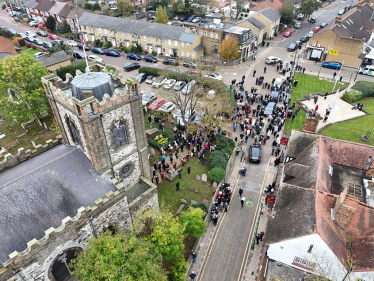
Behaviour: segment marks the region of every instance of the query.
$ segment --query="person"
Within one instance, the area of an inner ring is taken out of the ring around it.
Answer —
[[[328,92],[327,90],[324,96],[324,100],[328,99],[327,98]]]
[[[294,87],[296,87],[298,85],[298,81],[299,80],[295,79],[293,85],[294,83]]]
[[[340,76],[339,82],[341,82],[343,77],[344,76]]]
[[[304,75],[306,68],[304,66],[302,71]]]
[[[243,208],[245,200],[245,199],[244,195],[243,197],[241,197],[240,201],[241,199],[241,207]]]
[[[266,73],[266,69],[268,68],[264,67],[264,73]]]
[[[335,81],[335,78],[337,74],[335,71],[333,74],[333,78]]]
[[[245,75],[243,75],[242,77],[242,81],[244,84],[245,80]]]
[[[239,189],[239,198],[241,198],[243,193],[243,189],[241,186]]]
[[[228,204],[228,202],[225,202],[224,206],[225,212],[227,212]]]
[[[318,111],[318,103],[315,108],[315,111]]]
[[[235,132],[237,128],[237,124],[235,123],[234,122],[233,127],[234,132]]]
[[[196,253],[194,250],[191,250],[191,255],[193,259],[193,262],[196,263],[197,254]]]
[[[293,123],[296,116],[295,114],[292,114],[291,121],[292,119],[292,123]],[[318,106],[318,105],[317,104],[317,106]]]
[[[315,95],[314,98],[314,104],[317,104],[318,100],[318,95]]]
[[[255,77],[256,72],[255,68],[253,72],[253,77]]]
[[[176,191],[180,191],[179,190],[180,183],[178,182],[176,182]]]
[[[239,170],[239,174],[242,174],[244,177],[246,174],[247,168],[245,167],[240,169]]]
[[[190,174],[191,168],[189,164],[187,167],[187,172],[189,176]]]
[[[324,120],[323,118],[323,123],[327,123],[326,122],[328,118],[328,115],[325,115]]]
[[[277,157],[274,162],[274,166],[278,166],[278,165],[280,162],[280,157]]]
[[[196,278],[196,274],[193,270],[190,275],[191,280],[194,280]]]

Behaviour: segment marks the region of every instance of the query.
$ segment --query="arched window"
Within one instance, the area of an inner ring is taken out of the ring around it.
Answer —
[[[126,130],[124,122],[121,119],[120,121],[116,121],[113,125],[112,130],[114,141],[114,142],[116,149],[117,149],[127,144],[128,144]]]
[[[80,140],[78,131],[75,125],[72,120],[68,117],[67,116],[66,121],[68,126],[71,134],[71,136],[73,140],[76,145],[81,145],[81,141]]]

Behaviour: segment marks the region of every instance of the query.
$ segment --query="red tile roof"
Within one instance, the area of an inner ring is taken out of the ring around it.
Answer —
[[[12,41],[2,36],[0,36],[0,52],[5,52],[10,53],[16,55],[18,54],[15,49]]]
[[[282,2],[279,0],[266,0],[255,6],[250,8],[251,11],[260,11],[264,9],[269,8],[273,9],[274,11],[278,11],[282,5]]]

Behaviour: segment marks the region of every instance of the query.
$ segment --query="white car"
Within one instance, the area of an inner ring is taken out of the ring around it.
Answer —
[[[37,38],[34,39],[34,43],[35,43],[41,46],[42,44],[43,46],[43,41]]]
[[[161,111],[163,111],[168,113],[175,109],[175,105],[171,102],[167,102],[158,109]]]
[[[310,37],[311,37],[316,33],[314,31],[310,31],[308,35]]]
[[[343,10],[342,8],[340,11],[339,9],[338,15],[343,15],[345,12],[344,8]]]
[[[30,27],[33,27],[38,25],[39,23],[39,21],[30,21],[29,24]]]
[[[281,59],[279,57],[271,56],[269,58],[268,56],[265,60],[266,65],[267,64],[271,64],[276,63],[279,61],[281,61]]]
[[[170,79],[166,81],[163,86],[165,89],[170,89],[175,85],[176,81],[175,79]]]
[[[159,87],[164,85],[164,84],[168,79],[164,76],[159,76],[161,77],[157,77],[154,81],[153,80],[152,87],[159,88]]]
[[[69,46],[75,47],[79,44],[73,40],[67,40],[66,44],[70,45]]]
[[[44,52],[38,52],[33,55],[35,59],[37,59],[41,57],[46,55],[46,53]]]
[[[201,17],[195,17],[192,21],[193,23],[197,23],[201,21]]]
[[[8,15],[12,17],[17,15],[17,12],[13,11],[10,11],[9,10]]]
[[[177,81],[179,82],[175,83],[174,88],[174,90],[178,91],[182,90],[182,88],[187,84],[183,81]]]
[[[99,57],[95,55],[89,55],[88,57],[88,61],[93,61],[101,63],[104,63],[102,58]]]
[[[195,80],[191,80],[191,81],[187,83],[187,84],[182,90],[182,94],[190,94],[193,89],[195,84],[196,84],[196,81]]]
[[[152,84],[155,80],[156,78],[151,75],[148,75],[145,81],[147,84]]]
[[[26,31],[25,33],[27,37],[34,37],[35,39],[36,35],[34,32],[31,31]]]
[[[273,86],[278,87],[276,86],[280,87],[283,83],[285,81],[281,78],[276,78],[273,84]]]
[[[157,99],[157,98],[156,94],[152,93],[146,93],[148,94],[144,94],[142,97],[142,105],[146,106],[147,105],[151,103],[153,101]]]
[[[222,81],[222,76],[216,73],[207,73],[203,76],[206,77],[211,78],[217,80]]]

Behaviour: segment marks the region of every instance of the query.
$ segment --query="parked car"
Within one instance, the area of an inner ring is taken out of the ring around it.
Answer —
[[[52,40],[59,40],[59,37],[56,35],[52,33],[48,35],[48,38]]]
[[[183,88],[186,84],[186,83],[182,81],[177,81],[179,82],[176,82],[174,86],[174,90],[179,91],[183,89]]]
[[[170,79],[166,81],[163,85],[164,88],[166,89],[170,89],[175,85],[176,81],[175,79]]]
[[[29,24],[30,27],[34,27],[38,26],[40,22],[38,21],[33,20],[35,21],[30,21]]]
[[[266,58],[265,61],[266,64],[270,64],[277,63],[277,62],[282,61],[279,57],[271,56],[270,56]]]
[[[206,77],[211,78],[217,80],[222,81],[222,76],[216,73],[207,73],[203,76]]]
[[[311,16],[310,20],[308,21],[311,23],[315,23],[317,19],[317,17],[315,16]]]
[[[77,46],[79,49],[83,50],[83,46],[85,50],[85,51],[89,51],[91,48],[89,46],[85,45],[84,46],[80,43],[78,43]]]
[[[321,29],[321,27],[317,26],[315,27],[311,30],[315,33],[319,32]]]
[[[140,64],[138,63],[127,63],[125,64],[124,65],[124,70],[128,72],[128,71],[132,71],[133,70],[138,69],[140,68]]]
[[[303,44],[304,43],[300,41],[296,41],[294,42],[297,46],[298,47],[300,48]]]
[[[298,29],[302,27],[302,23],[297,22],[297,23],[294,24],[294,28]]]
[[[175,109],[175,105],[171,102],[167,102],[158,109],[161,111],[163,111],[169,113],[173,110]]]
[[[138,61],[142,59],[141,56],[136,54],[132,52],[133,53],[128,53],[127,56],[128,59],[136,60]]]
[[[105,51],[100,48],[96,47],[94,47],[90,50],[94,53],[103,55],[101,54],[105,54]]]
[[[251,144],[249,148],[249,162],[256,163],[260,163],[261,159],[261,145],[257,144]]]
[[[304,16],[304,14],[300,13],[299,13],[296,18],[299,20],[303,20]]]
[[[27,37],[36,37],[36,34],[34,32],[30,31],[26,31],[25,33]]]
[[[164,104],[166,103],[165,99],[161,98],[157,98],[159,99],[154,100],[150,105],[148,108],[152,110],[155,110],[159,108]]]
[[[186,85],[182,90],[182,94],[190,94],[192,91],[196,83],[196,81],[195,80],[191,80],[191,81],[186,84]]]
[[[47,37],[48,35],[45,31],[41,30],[37,30],[39,31],[36,31],[36,34],[43,37]]]
[[[31,43],[33,43],[35,39],[35,38],[30,36],[26,36],[25,40]]]
[[[145,82],[148,84],[152,84],[155,79],[156,78],[151,75],[148,75]]]
[[[38,45],[42,46],[43,45],[43,41],[38,38],[34,38],[34,42],[32,43],[36,43]]]
[[[182,21],[182,22],[187,20],[189,18],[186,16],[182,16],[178,19],[181,21]]]
[[[17,37],[20,37],[24,39],[27,37],[26,34],[22,33],[17,33]]]
[[[300,39],[300,41],[304,43],[308,41],[309,40],[309,36],[307,35],[303,35]]]
[[[158,59],[150,55],[145,55],[144,57],[144,61],[153,63],[157,63],[158,61]]]
[[[52,43],[50,42],[44,41],[43,43],[43,47],[47,48],[48,49],[53,47]]]
[[[175,20],[179,20],[179,16],[175,16],[174,19]]]
[[[290,44],[287,49],[289,51],[295,51],[297,48],[298,47],[296,43],[294,42]]]
[[[143,95],[142,96],[142,105],[146,106],[147,105],[157,99],[157,98],[156,94],[152,93],[148,93]]]
[[[168,67],[166,67],[165,70],[167,70],[175,72],[181,72],[179,70],[174,68]]]
[[[344,8],[345,12],[349,11],[351,9],[351,5],[346,5]]]
[[[343,15],[345,12],[344,8],[343,10],[342,8],[340,11],[339,9],[338,15]]]
[[[324,22],[323,21],[320,25],[320,28],[323,28],[327,26],[328,24]]]
[[[164,86],[163,85],[168,79],[164,76],[160,76],[158,77],[153,81],[152,86],[152,87],[159,88],[160,86]]]
[[[326,62],[326,61],[322,63],[322,67],[327,68],[335,69],[340,70],[342,66],[342,64],[341,63],[332,61],[333,62]]]
[[[194,23],[202,22],[200,21],[202,20],[201,17],[196,17],[191,21]]]
[[[73,51],[73,57],[77,59],[84,59],[85,57],[84,53],[82,52],[77,51]]]
[[[292,35],[292,31],[291,30],[287,30],[284,34],[284,37],[288,38],[289,37]]]
[[[163,60],[163,64],[168,65],[178,66],[179,64],[179,62],[177,60],[169,58]]]
[[[12,29],[7,29],[7,31],[11,33],[11,34],[15,36],[16,34],[17,36],[17,32]]]
[[[67,39],[66,44],[73,47],[75,47],[79,44],[75,41],[73,40],[68,40]]]
[[[187,20],[188,22],[192,22],[192,21],[196,16],[195,15],[191,15]]]
[[[196,63],[190,62],[188,62],[184,61],[182,65],[184,66],[182,67],[193,68],[193,69],[197,68],[197,67]]]
[[[88,61],[93,61],[101,63],[104,63],[103,59],[95,55],[89,55],[88,57]]]
[[[109,56],[118,57],[120,56],[120,54],[114,50],[112,49],[108,49],[105,51],[105,55]]]
[[[44,52],[38,52],[36,53],[32,56],[36,59],[46,55],[46,53]]]
[[[57,40],[53,40],[50,42],[54,45],[63,45],[64,43],[62,40],[56,39]]]
[[[310,31],[308,35],[309,38],[313,36],[315,33],[314,31]]]
[[[195,70],[194,69],[190,70],[186,70],[185,73],[188,74],[192,74],[196,75],[201,76],[201,74],[199,70]]]
[[[276,103],[272,102],[269,102],[265,108],[264,112],[265,116],[266,116],[270,115],[273,111],[274,107],[275,107]]]
[[[298,4],[294,4],[295,9],[300,9],[301,6]]]
[[[44,23],[39,23],[38,26],[39,29],[46,28],[46,24]]]
[[[139,73],[136,77],[139,81],[139,83],[141,83],[146,80],[147,76],[145,73]]]
[[[8,12],[8,15],[12,17],[16,16],[17,14],[17,12],[11,10],[11,11]]]

